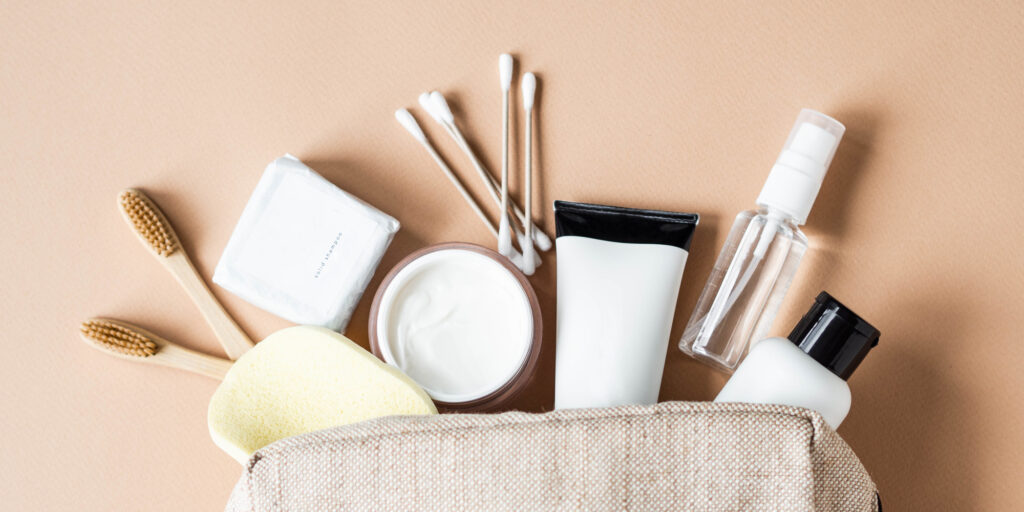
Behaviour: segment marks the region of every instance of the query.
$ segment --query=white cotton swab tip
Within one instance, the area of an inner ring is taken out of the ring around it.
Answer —
[[[532,245],[528,244],[529,241],[526,237],[526,233],[520,232],[517,237],[519,240],[519,246],[523,248],[522,255],[523,260],[525,263],[527,254],[529,255],[529,259],[534,263],[534,267],[541,266],[541,256],[537,254],[537,252]],[[537,234],[537,230],[535,229],[533,234]],[[530,246],[529,249],[525,249],[526,246]]]
[[[424,133],[411,113],[406,109],[402,108],[395,111],[395,117],[401,125],[421,143],[426,143],[426,138]]]
[[[499,57],[499,73],[502,91],[509,91],[511,86],[514,63],[513,57],[509,54],[505,53]]]
[[[524,266],[524,259],[523,255],[516,250],[512,249],[511,254],[508,258],[513,265],[522,270]]]
[[[541,263],[539,256],[535,250],[529,239],[527,239],[525,233],[520,233],[518,236],[518,241],[523,249],[523,257],[524,265],[522,269],[526,275],[532,275],[537,267],[539,267]]]
[[[532,73],[529,72],[524,74],[521,85],[523,98],[524,110],[530,110],[533,108],[535,95],[537,85],[536,76]]]
[[[444,97],[439,91],[434,91],[430,93],[431,99],[435,106],[437,113],[446,123],[454,123],[454,117],[451,110]]]
[[[539,229],[535,229],[533,232],[535,241],[538,249],[546,252],[552,248],[552,242],[548,235]]]
[[[498,244],[498,253],[509,258],[513,251],[511,237],[510,226],[507,215],[502,215],[499,223]]]
[[[443,120],[434,103],[429,92],[419,94],[418,101],[421,107],[439,124],[443,124]]]

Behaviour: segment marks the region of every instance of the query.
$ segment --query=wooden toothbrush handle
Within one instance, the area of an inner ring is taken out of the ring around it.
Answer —
[[[223,379],[232,365],[231,361],[193,351],[177,345],[168,343],[161,348],[157,355],[151,358],[152,363],[188,371],[220,380]]]
[[[209,289],[182,249],[163,259],[165,265],[171,272],[182,286],[203,315],[210,326],[231,360],[236,360],[254,345],[250,338],[246,335],[230,316]]]

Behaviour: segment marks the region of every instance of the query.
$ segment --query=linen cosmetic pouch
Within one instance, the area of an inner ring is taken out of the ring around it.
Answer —
[[[876,486],[849,446],[814,411],[784,406],[695,402],[670,402],[654,405],[582,410],[563,410],[540,414],[514,412],[491,415],[446,415],[423,417],[389,417],[288,438],[261,449],[251,458],[231,496],[228,511],[377,510],[773,510],[880,511]]]

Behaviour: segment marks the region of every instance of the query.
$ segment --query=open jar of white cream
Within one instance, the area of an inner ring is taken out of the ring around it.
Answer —
[[[371,350],[382,360],[399,368],[422,387],[442,409],[464,411],[496,410],[516,396],[532,377],[540,352],[542,323],[538,300],[526,277],[505,258],[491,250],[468,243],[445,243],[424,248],[406,257],[391,270],[378,290],[371,309],[369,327]]]

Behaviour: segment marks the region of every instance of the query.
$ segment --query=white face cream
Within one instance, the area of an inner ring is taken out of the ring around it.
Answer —
[[[466,402],[489,395],[517,376],[529,355],[534,331],[532,308],[524,288],[511,271],[489,256],[468,250],[452,248],[430,252],[405,265],[389,282],[380,300],[376,318],[376,333],[379,349],[385,361],[398,367],[421,386],[436,400],[452,403]]]

